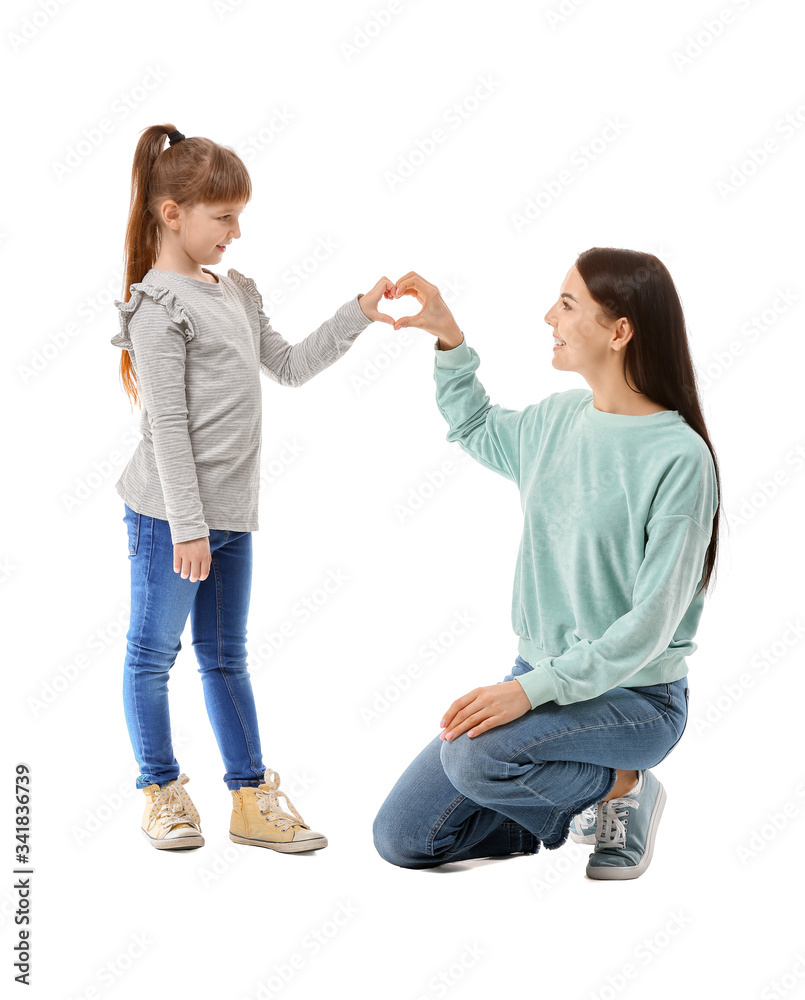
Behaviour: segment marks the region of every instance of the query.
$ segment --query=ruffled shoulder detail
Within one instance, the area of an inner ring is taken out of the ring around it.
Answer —
[[[130,285],[131,295],[129,301],[113,300],[119,311],[120,332],[110,339],[111,344],[122,349],[133,350],[133,345],[129,334],[128,325],[144,296],[166,307],[169,319],[181,328],[187,342],[195,336],[195,331],[185,306],[178,297],[173,289],[160,285],[138,282]]]
[[[243,289],[256,304],[258,308],[262,308],[263,302],[260,294],[256,287],[254,280],[243,275],[235,269],[230,268],[227,273],[229,278],[231,278],[237,285]]]

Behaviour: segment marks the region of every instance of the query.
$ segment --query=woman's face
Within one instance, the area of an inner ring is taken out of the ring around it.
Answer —
[[[578,372],[593,371],[606,361],[611,359],[610,350],[622,350],[629,338],[631,328],[626,319],[609,322],[606,326],[601,321],[600,306],[592,298],[575,265],[568,272],[561,288],[559,297],[545,315],[545,320],[553,329],[554,336],[565,342],[563,346],[553,348],[553,367]]]

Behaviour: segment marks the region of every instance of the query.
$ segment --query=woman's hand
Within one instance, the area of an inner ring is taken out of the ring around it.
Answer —
[[[474,689],[451,704],[440,724],[446,731],[440,734],[440,739],[452,739],[469,729],[470,738],[483,732],[519,718],[531,709],[531,702],[517,679]]]
[[[173,547],[174,558],[173,563],[174,572],[181,572],[182,579],[189,578],[191,583],[205,580],[208,576],[211,563],[209,537],[207,536],[198,539],[175,543]]]
[[[413,295],[424,307],[417,313],[411,316],[402,317],[394,323],[395,330],[405,327],[414,326],[436,335],[439,339],[441,349],[452,349],[462,342],[463,336],[455,319],[436,286],[428,282],[415,272],[411,271],[402,277],[397,283],[389,297],[397,298],[403,295]]]
[[[393,289],[394,285],[389,279],[383,276],[369,292],[359,295],[358,302],[361,309],[366,317],[374,321],[380,321],[394,325],[394,319],[387,315],[379,312],[377,307],[382,296],[390,298],[386,293]]]

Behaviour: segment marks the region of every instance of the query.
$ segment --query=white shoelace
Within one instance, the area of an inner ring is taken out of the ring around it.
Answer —
[[[166,825],[170,828],[181,823],[190,823],[194,825],[200,830],[200,817],[183,786],[189,779],[187,775],[183,773],[176,779],[159,790],[154,799],[149,817],[149,826],[164,812]]]
[[[270,769],[265,770],[265,781],[255,789],[256,798],[260,812],[266,816],[267,821],[275,821],[284,831],[293,825],[300,825],[308,829],[309,828],[288,798],[284,791],[279,791],[280,777],[278,773]],[[280,807],[277,795],[283,796],[291,813],[285,811]]]
[[[629,807],[639,808],[639,803],[636,799],[626,796],[602,802],[602,821],[601,830],[597,838],[596,846],[615,848],[626,846],[626,826]]]
[[[586,827],[597,824],[597,819],[598,805],[595,804],[582,811],[581,816],[581,824]]]

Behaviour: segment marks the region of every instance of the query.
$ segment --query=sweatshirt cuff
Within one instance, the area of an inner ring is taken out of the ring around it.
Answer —
[[[438,338],[434,344],[436,366],[442,368],[457,368],[469,363],[472,359],[472,355],[462,331],[462,342],[454,348],[447,350],[440,349]]]
[[[533,709],[544,703],[555,700],[556,693],[552,679],[545,668],[540,665],[544,662],[549,664],[551,657],[543,661],[537,661],[531,671],[521,674],[514,678],[520,683],[528,698]]]
[[[210,530],[205,521],[195,525],[181,524],[170,524],[171,541],[173,545],[186,541],[190,541],[209,536]]]
[[[357,293],[356,296],[343,305],[343,310],[344,318],[348,320],[351,324],[360,328],[366,327],[374,321],[366,316],[361,308]]]

